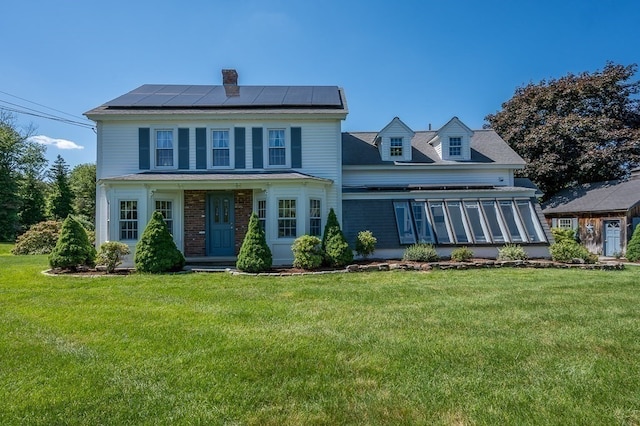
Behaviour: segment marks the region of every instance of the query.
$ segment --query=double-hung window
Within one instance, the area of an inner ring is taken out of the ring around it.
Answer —
[[[267,205],[266,199],[260,199],[258,200],[257,201],[257,209],[258,223],[263,232],[266,232],[266,215],[267,209],[266,205]]]
[[[286,166],[286,154],[285,131],[284,129],[268,129],[268,162],[269,166]]]
[[[296,203],[296,199],[280,199],[278,202],[278,238],[295,238],[297,235],[297,226]]]
[[[309,199],[309,234],[313,236],[321,236],[322,232],[321,225],[321,201],[318,199]]]
[[[452,157],[458,157],[462,155],[462,138],[460,137],[450,137],[449,140],[449,156]]]
[[[403,154],[403,138],[399,137],[391,137],[390,140],[390,156],[395,157],[404,155]]]
[[[174,164],[174,155],[173,130],[156,130],[156,143],[155,147],[156,167],[172,167]]]
[[[119,222],[120,240],[136,240],[138,237],[138,219],[137,200],[124,200],[120,201],[119,212]]]
[[[156,200],[155,203],[155,210],[161,213],[163,217],[169,233],[173,235],[173,218],[172,201]]]
[[[212,163],[213,167],[230,167],[230,151],[229,130],[212,130],[212,142],[213,158]]]

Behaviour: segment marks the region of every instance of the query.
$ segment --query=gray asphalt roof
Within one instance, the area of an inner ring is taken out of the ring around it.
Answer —
[[[640,176],[634,176],[630,179],[625,181],[609,181],[585,184],[572,188],[561,191],[542,205],[544,214],[565,213],[594,212],[600,212],[626,210],[632,207],[640,201]]]
[[[498,164],[513,165],[525,165],[524,161],[494,130],[488,129],[475,130],[471,140],[471,159],[468,163]],[[347,132],[342,134],[342,143],[343,165],[378,165],[393,164],[393,161],[382,161],[378,148],[373,144],[379,132]],[[437,131],[417,131],[411,142],[412,146],[412,159],[410,163],[439,164],[460,163],[460,162],[445,161],[440,158],[432,145],[427,143],[437,135]]]
[[[135,89],[106,103],[101,107],[110,109],[145,108],[234,108],[242,107],[261,108],[278,108],[299,107],[342,109],[344,105],[340,90],[337,86],[230,86],[235,90],[229,90],[229,86],[215,85],[164,85],[146,84]]]
[[[215,181],[244,181],[271,180],[313,180],[325,182],[332,182],[329,179],[321,178],[298,172],[223,172],[201,171],[188,172],[182,171],[174,172],[146,172],[110,177],[101,180],[106,181],[111,181],[152,182],[168,182],[187,181],[192,182]]]

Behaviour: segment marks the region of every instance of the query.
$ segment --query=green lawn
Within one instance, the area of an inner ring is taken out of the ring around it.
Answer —
[[[469,424],[603,424],[640,425],[640,268],[614,272],[563,270],[504,269],[471,271],[397,272],[325,275],[296,277],[237,277],[226,274],[199,274],[90,278],[46,277],[39,272],[46,268],[46,256],[11,256],[6,245],[0,245],[0,424],[422,424],[464,425]]]

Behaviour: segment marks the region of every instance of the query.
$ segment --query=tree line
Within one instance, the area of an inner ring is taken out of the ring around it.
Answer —
[[[95,164],[80,164],[71,169],[60,154],[50,166],[45,157],[46,147],[28,139],[34,129],[19,130],[14,114],[0,113],[0,241],[12,241],[32,225],[45,220],[62,220],[72,213],[85,224],[93,225],[95,215],[95,192],[96,170]]]

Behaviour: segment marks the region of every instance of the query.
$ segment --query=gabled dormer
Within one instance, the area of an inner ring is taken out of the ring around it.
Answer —
[[[378,148],[383,161],[411,161],[412,157],[411,141],[414,136],[415,132],[411,129],[396,116],[392,121],[381,130],[376,136],[375,143]]]
[[[453,117],[452,119],[438,130],[436,134],[429,142],[437,152],[441,159],[452,161],[469,161],[471,157],[470,142],[474,132],[461,121],[457,117]]]

